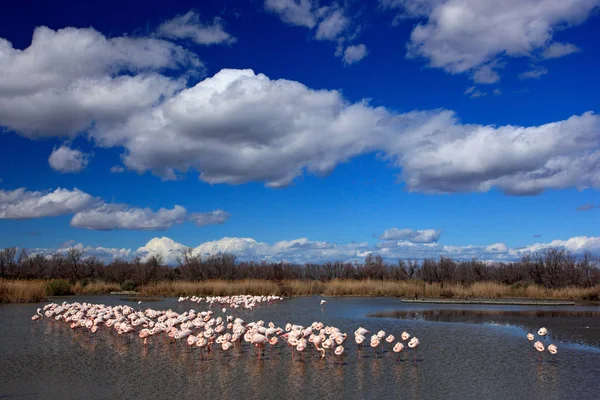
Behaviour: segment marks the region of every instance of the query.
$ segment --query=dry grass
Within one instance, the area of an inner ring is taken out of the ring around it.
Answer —
[[[550,289],[534,285],[521,284],[515,285],[505,285],[492,282],[481,282],[470,285],[429,283],[418,281],[341,280],[333,280],[328,282],[291,280],[280,282],[255,279],[234,281],[215,280],[191,282],[191,281],[162,282],[141,286],[138,290],[141,295],[146,296],[230,295],[243,294],[265,295],[274,294],[286,296],[323,295],[332,296],[374,296],[416,298],[468,298],[489,299],[514,298],[572,300],[600,300],[600,285],[590,288],[569,287],[558,289]],[[0,280],[0,303],[35,302],[44,301],[47,295],[48,281],[39,280],[23,281]],[[79,295],[106,294],[120,290],[120,284],[94,281],[84,286],[79,282],[71,286],[71,292]]]
[[[46,282],[42,280],[26,281],[13,281],[0,279],[0,303],[21,303],[40,302],[45,300],[45,288]]]

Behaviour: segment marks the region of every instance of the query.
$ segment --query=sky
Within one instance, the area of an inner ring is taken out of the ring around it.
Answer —
[[[600,0],[381,0],[377,2],[294,0],[173,2],[113,0],[102,2],[5,1],[0,25],[0,248],[14,246],[44,256],[76,247],[104,261],[159,255],[173,265],[188,246],[203,257],[220,252],[234,253],[238,259],[299,262],[361,261],[370,253],[390,260],[446,256],[458,259],[512,261],[527,253],[554,247],[600,255],[600,96]]]

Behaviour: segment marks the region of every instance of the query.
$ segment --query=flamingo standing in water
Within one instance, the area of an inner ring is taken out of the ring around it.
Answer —
[[[534,344],[534,347],[539,353],[538,361],[541,361],[541,354],[545,349],[544,345],[540,341],[536,341]]]
[[[557,354],[558,350],[556,345],[552,344],[550,344],[547,349],[553,355]]]
[[[385,340],[390,346],[391,347],[392,347],[392,343],[395,341],[395,337],[391,334],[387,336]]]
[[[380,343],[380,340],[377,335],[375,335],[371,337],[371,339],[370,346],[373,348],[374,352],[375,358],[377,358],[377,350],[376,350]]]
[[[341,345],[340,345],[336,347],[334,351],[335,355],[340,357],[340,365],[342,365],[342,358],[344,351],[344,347]]]
[[[417,337],[413,337],[409,342],[408,344],[409,348],[415,349],[414,350],[415,354],[414,355],[414,360],[416,363],[417,359],[417,349],[420,344],[420,342],[418,338]]]
[[[546,336],[548,332],[546,328],[544,327],[543,327],[538,330],[538,335],[544,337],[546,340],[547,338],[547,336]]]
[[[393,350],[394,352],[398,354],[398,356],[397,361],[398,361],[402,352],[404,348],[404,346],[402,343],[398,342],[394,345]]]

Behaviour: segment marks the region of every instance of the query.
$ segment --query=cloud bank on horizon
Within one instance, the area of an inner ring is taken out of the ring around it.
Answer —
[[[195,247],[190,247],[163,236],[154,238],[136,250],[87,246],[78,243],[55,249],[27,249],[29,255],[51,256],[55,254],[64,254],[73,248],[83,250],[85,257],[93,256],[104,262],[109,262],[119,259],[131,259],[139,256],[144,262],[152,257],[160,257],[169,265],[177,265],[182,258],[186,249],[191,248],[193,254],[205,258],[219,254],[234,254],[238,261],[305,263],[321,263],[329,261],[357,262],[362,263],[368,254],[379,255],[389,262],[395,262],[400,259],[414,259],[421,260],[429,258],[448,257],[453,259],[466,261],[474,259],[490,262],[509,262],[518,260],[525,255],[552,248],[566,250],[577,256],[581,256],[586,252],[593,254],[600,254],[600,237],[575,237],[565,240],[555,240],[545,243],[536,243],[517,248],[509,248],[505,243],[496,243],[486,246],[458,246],[444,245],[434,242],[429,243],[407,240],[383,240],[373,246],[366,242],[341,244],[310,240],[306,238],[277,242],[270,244],[250,238],[225,237],[221,239],[202,243]]]

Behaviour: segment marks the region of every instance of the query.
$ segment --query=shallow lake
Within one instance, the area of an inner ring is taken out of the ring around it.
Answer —
[[[322,361],[310,346],[303,357],[292,358],[290,350],[283,344],[265,351],[265,359],[259,362],[252,350],[222,352],[219,348],[202,361],[198,350],[190,351],[183,345],[152,342],[145,348],[137,337],[127,344],[103,328],[90,339],[87,333],[72,331],[66,323],[44,319],[34,322],[30,319],[40,304],[0,305],[0,399],[179,399],[198,398],[293,399],[297,398],[318,399],[598,399],[600,391],[600,307],[560,306],[556,307],[411,304],[388,298],[328,298],[324,308],[319,305],[320,297],[298,297],[248,311],[229,312],[248,321],[272,321],[280,327],[289,322],[307,326],[316,321],[335,326],[349,334],[342,366],[339,357],[330,354]],[[398,337],[405,330],[419,338],[421,343],[414,362],[412,352],[401,361],[387,347],[375,357],[370,347],[358,352],[352,334],[361,325],[375,333],[381,329]],[[206,310],[208,306],[167,298],[139,304],[121,296],[79,296],[51,299],[55,302],[88,302],[114,305],[128,304],[135,308],[172,309],[180,313],[193,308],[197,311]],[[541,360],[524,335],[531,330],[534,334],[541,325],[551,332],[543,342],[556,344],[560,350],[555,357],[544,351]],[[216,317],[221,314],[220,307],[212,307]]]

